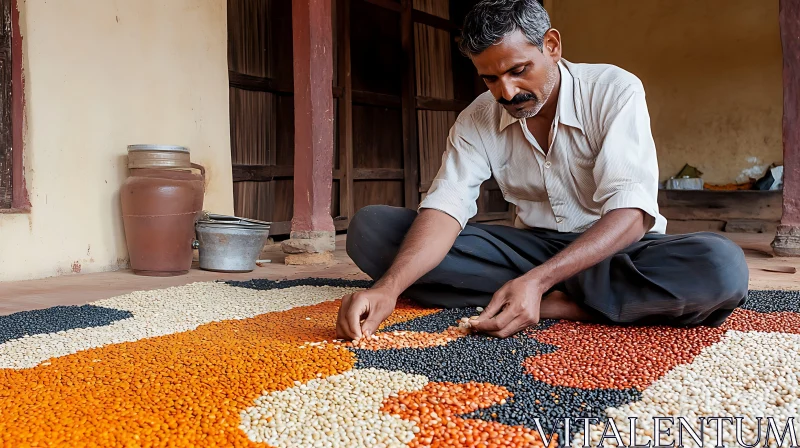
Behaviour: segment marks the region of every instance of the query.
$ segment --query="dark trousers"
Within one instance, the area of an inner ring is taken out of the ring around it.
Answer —
[[[743,251],[729,239],[715,233],[696,233],[684,235],[648,234],[640,241],[552,288],[563,292],[608,323],[647,325],[695,326],[719,326],[747,298],[749,274]],[[580,234],[537,229],[519,229],[508,226],[469,224],[460,234],[444,260],[405,292],[404,296],[428,306],[451,308],[469,306],[487,306],[494,292],[507,282],[522,275],[545,262],[578,238]],[[348,230],[347,252],[356,265],[373,279],[379,279],[390,267],[406,234],[417,214],[414,210],[385,206],[368,206],[355,213]]]

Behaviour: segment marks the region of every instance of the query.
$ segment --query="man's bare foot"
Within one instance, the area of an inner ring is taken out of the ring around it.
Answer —
[[[578,303],[571,300],[568,295],[560,291],[554,291],[543,297],[540,306],[540,319],[562,319],[574,321],[581,321],[588,322],[597,321],[597,318],[590,314],[582,307]]]

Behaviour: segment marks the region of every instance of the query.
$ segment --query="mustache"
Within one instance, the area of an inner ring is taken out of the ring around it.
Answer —
[[[516,95],[510,100],[506,100],[505,98],[501,97],[497,99],[497,102],[503,105],[515,105],[523,103],[531,100],[535,100],[538,98],[534,94],[528,93],[521,93]]]

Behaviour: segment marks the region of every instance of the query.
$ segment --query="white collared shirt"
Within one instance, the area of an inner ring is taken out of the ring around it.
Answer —
[[[659,174],[655,147],[642,83],[636,76],[618,67],[602,64],[576,64],[563,60],[559,64],[561,80],[554,125],[550,137],[550,150],[545,152],[530,132],[524,119],[513,119],[488,91],[480,96],[460,114],[450,133],[440,169],[420,207],[437,209],[455,218],[463,229],[469,219],[476,215],[480,185],[494,175],[506,201],[517,206],[516,227],[549,229],[564,232],[584,232],[609,211],[622,208],[638,208],[656,219],[650,232],[666,233],[666,219],[659,214],[657,200]]]

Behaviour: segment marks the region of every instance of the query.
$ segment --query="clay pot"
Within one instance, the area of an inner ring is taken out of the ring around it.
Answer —
[[[120,194],[124,226],[131,265],[133,272],[140,275],[161,276],[181,275],[188,272],[191,267],[193,255],[193,243],[195,239],[195,222],[203,208],[204,182],[202,175],[195,174],[188,170],[156,169],[130,169],[130,175],[123,184]]]

